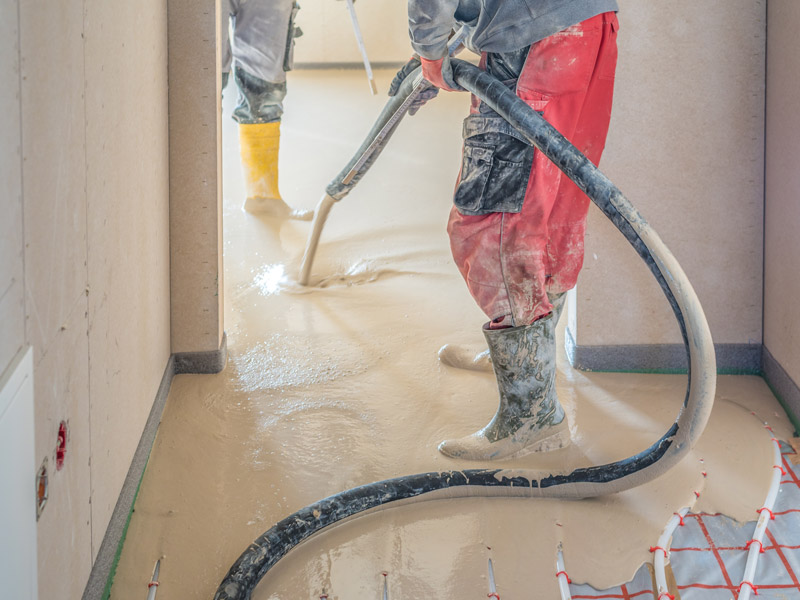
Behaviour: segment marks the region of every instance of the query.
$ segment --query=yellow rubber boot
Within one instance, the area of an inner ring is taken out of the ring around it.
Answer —
[[[284,202],[280,194],[278,184],[278,161],[280,141],[280,122],[269,122],[271,123],[239,124],[240,150],[247,196],[244,206],[245,211],[276,217],[309,220],[313,217],[313,211],[294,210]]]

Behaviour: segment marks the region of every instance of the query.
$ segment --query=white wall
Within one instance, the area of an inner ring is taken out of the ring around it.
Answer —
[[[167,49],[166,3],[162,0],[84,0],[83,12],[86,160],[86,179],[89,376],[92,476],[92,552],[96,555],[160,384],[170,353],[169,173],[168,160]]]
[[[18,9],[17,0],[0,0],[0,12],[4,17],[0,22],[0,78],[4,83],[0,88],[0,112],[3,116],[3,125],[0,129],[0,213],[4,216],[0,221],[0,321],[2,328],[0,339],[0,377],[25,343],[24,290],[23,225],[21,136]]]
[[[767,118],[765,260],[764,342],[768,350],[793,381],[795,390],[800,383],[800,274],[800,163],[800,115],[797,110],[800,105],[800,54],[797,49],[797,30],[800,25],[800,4],[794,0],[771,0],[769,4],[769,36],[767,76]],[[795,405],[793,410],[800,411],[800,405]]]
[[[67,0],[60,2],[0,0],[0,108],[4,121],[0,133],[0,325],[0,372],[19,348],[31,344],[34,352],[36,465],[49,456],[51,496],[38,524],[39,583],[41,600],[80,598],[169,358],[169,300],[167,60],[166,3],[162,0],[147,0],[133,4],[119,0]],[[64,469],[55,472],[57,432],[61,420],[68,422],[70,432]]]
[[[295,63],[306,63],[362,63],[345,1],[323,0],[302,0],[297,22],[305,34],[297,40],[295,51]],[[396,63],[406,62],[413,52],[408,38],[407,15],[407,3],[403,0],[361,0],[354,3],[368,56],[371,62]]]
[[[757,344],[761,342],[764,104],[766,2],[759,0],[711,0],[700,3],[682,0],[670,4],[620,0],[619,60],[614,105],[608,143],[600,168],[616,183],[660,235],[685,269],[704,307],[715,343],[730,344]],[[578,283],[577,343],[586,346],[682,343],[675,320],[656,283],[637,256],[603,215],[593,207],[590,212],[585,265]]]

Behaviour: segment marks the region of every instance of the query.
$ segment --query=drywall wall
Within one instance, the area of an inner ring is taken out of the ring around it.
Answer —
[[[303,0],[297,21],[303,32],[303,36],[297,39],[295,49],[295,61],[298,65],[336,63],[361,64],[362,60],[357,44],[346,3],[342,1],[320,0]],[[367,53],[371,63],[395,63],[406,62],[413,51],[408,38],[407,15],[407,2],[395,0],[363,0],[354,4]]]
[[[0,101],[4,122],[0,132],[0,277],[0,371],[5,369],[16,350],[30,344],[34,352],[35,429],[36,465],[48,461],[50,494],[37,526],[40,600],[80,598],[170,356],[169,297],[167,58],[166,4],[161,0],[146,0],[133,6],[121,1],[71,0],[54,4],[37,1],[0,0],[0,74],[4,80]],[[66,421],[69,431],[64,467],[57,471],[55,456],[58,427]]]
[[[0,14],[5,15],[0,21],[0,79],[5,83],[0,88],[0,112],[5,122],[0,130],[0,214],[4,215],[0,222],[0,321],[3,325],[0,337],[0,376],[4,373],[24,344],[24,332],[25,326],[23,296],[24,285],[22,187],[22,167],[20,141],[19,54],[18,8],[16,0],[0,0]]]
[[[766,2],[758,0],[691,2],[687,0],[666,4],[620,0],[619,58],[614,106],[608,143],[600,167],[636,205],[680,261],[704,306],[715,343],[732,345],[733,355],[742,354],[757,367],[761,340],[763,169]],[[669,307],[648,271],[603,215],[593,208],[590,212],[584,268],[577,287],[577,325],[571,332],[580,348],[602,348],[601,356],[614,356],[609,346],[674,344],[681,359],[680,335]],[[641,348],[627,348],[630,352],[641,353]]]
[[[86,148],[84,92],[83,3],[72,1],[46,7],[43,2],[20,2],[21,107],[22,125],[26,341],[34,349],[34,374],[36,465],[48,458],[50,496],[38,524],[39,598],[78,597],[91,566],[91,470],[90,463],[88,323],[87,319]],[[62,471],[55,470],[55,452],[59,425],[62,420],[69,424],[68,452]]]
[[[141,0],[133,4],[124,0],[84,0],[86,147],[86,180],[91,424],[92,488],[92,553],[96,555],[160,384],[170,354],[169,277],[169,189],[167,87],[167,31],[166,6],[163,0]]]
[[[169,70],[169,143],[170,195],[171,289],[172,303],[171,316],[172,350],[175,354],[198,353],[213,353],[220,349],[223,338],[222,305],[222,282],[221,187],[221,147],[220,140],[221,89],[215,66],[220,64],[218,2],[208,1],[200,7],[193,0],[168,0]]]
[[[764,342],[769,358],[774,359],[782,372],[771,383],[780,385],[779,379],[783,380],[780,392],[786,401],[790,401],[795,414],[800,414],[800,303],[800,237],[797,232],[800,225],[800,173],[798,169],[800,118],[796,107],[800,104],[800,83],[796,75],[800,70],[800,56],[797,51],[796,31],[800,24],[800,4],[793,0],[771,0],[769,4],[768,33],[766,160]]]

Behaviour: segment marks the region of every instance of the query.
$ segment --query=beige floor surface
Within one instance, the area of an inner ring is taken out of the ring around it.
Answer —
[[[323,497],[362,484],[404,474],[479,466],[442,457],[435,448],[440,439],[468,434],[489,420],[497,404],[493,376],[450,369],[438,363],[436,352],[446,342],[480,347],[482,317],[451,261],[444,227],[459,159],[461,119],[467,108],[466,95],[446,95],[404,123],[379,161],[353,193],[332,209],[309,289],[293,284],[310,225],[258,218],[241,212],[242,189],[235,125],[229,118],[233,98],[225,98],[224,151],[225,318],[231,359],[224,373],[212,376],[181,375],[175,378],[134,512],[112,590],[113,600],[143,599],[154,560],[162,557],[160,599],[210,599],[228,568],[249,543],[281,518]],[[753,410],[785,439],[792,428],[761,378],[720,376],[714,414],[698,447],[678,467],[650,485],[608,498],[579,501],[482,498],[427,502],[376,513],[337,527],[295,550],[264,578],[253,597],[260,600],[380,598],[383,571],[388,572],[391,599],[483,597],[486,592],[486,558],[492,555],[502,598],[556,598],[555,547],[562,541],[572,580],[605,587],[631,579],[673,511],[692,503],[695,509],[720,510],[740,520],[751,519],[763,499],[771,473],[771,444]],[[558,390],[571,421],[573,446],[565,451],[503,464],[561,469],[618,459],[645,448],[664,432],[677,413],[685,391],[685,376],[585,373],[573,370],[564,359],[559,361]],[[291,74],[281,159],[282,192],[297,207],[312,208],[332,178],[346,162],[384,103],[384,97],[371,97],[361,71],[299,71]],[[386,91],[391,72],[378,71],[378,84]]]

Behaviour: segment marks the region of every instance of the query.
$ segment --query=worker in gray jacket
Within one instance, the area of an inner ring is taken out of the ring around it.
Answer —
[[[239,124],[240,151],[246,190],[245,211],[278,217],[308,220],[313,216],[311,211],[292,210],[282,199],[278,185],[278,160],[280,141],[280,123],[286,91],[286,72],[292,68],[294,41],[300,32],[293,22],[299,8],[295,0],[223,0],[223,15],[230,15],[230,40],[228,23],[223,23],[222,58],[223,88],[232,74],[239,91],[239,102],[232,116]]]
[[[471,294],[490,320],[483,328],[501,397],[496,415],[488,425],[468,437],[443,442],[438,449],[448,456],[479,460],[516,457],[530,452],[554,450],[568,445],[570,438],[566,415],[555,393],[555,325],[565,292],[574,286],[583,261],[583,243],[589,200],[563,173],[484,103],[473,96],[470,114],[464,122],[463,156],[448,227],[452,254]],[[458,90],[447,54],[447,41],[452,31],[464,25],[468,27],[467,47],[481,54],[480,66],[510,88],[595,163],[599,163],[609,126],[617,55],[616,34],[618,28],[616,0],[409,0],[409,26],[413,49],[419,54],[425,79],[442,89]]]

